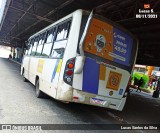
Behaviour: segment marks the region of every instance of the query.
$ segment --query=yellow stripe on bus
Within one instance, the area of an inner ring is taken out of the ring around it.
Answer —
[[[100,65],[100,71],[99,80],[105,80],[106,74],[106,67],[104,65]]]
[[[61,68],[62,63],[62,59],[61,58],[58,64],[58,66],[56,72],[59,73]]]
[[[37,72],[42,73],[44,64],[45,61],[43,60],[39,60],[37,70]]]

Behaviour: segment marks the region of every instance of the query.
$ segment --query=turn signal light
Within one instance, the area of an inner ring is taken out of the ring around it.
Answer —
[[[69,69],[72,69],[74,67],[73,63],[69,63],[68,66]]]

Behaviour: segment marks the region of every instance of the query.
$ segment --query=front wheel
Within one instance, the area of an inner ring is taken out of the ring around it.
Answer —
[[[36,82],[36,97],[39,98],[44,98],[45,96],[45,95],[39,88],[39,78]]]
[[[29,81],[25,78],[24,74],[24,70],[23,69],[22,78],[23,76],[23,81],[25,82]]]

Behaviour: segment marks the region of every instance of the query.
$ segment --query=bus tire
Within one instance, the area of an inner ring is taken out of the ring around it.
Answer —
[[[39,98],[44,98],[45,96],[45,95],[39,88],[39,79],[37,79],[36,84],[36,97]]]
[[[22,74],[24,83],[25,82],[29,81],[25,78],[24,74],[24,70],[23,68],[23,73]]]

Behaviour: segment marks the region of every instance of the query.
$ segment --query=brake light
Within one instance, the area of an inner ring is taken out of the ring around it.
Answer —
[[[78,100],[79,98],[75,96],[72,98]]]
[[[73,73],[73,71],[72,70],[68,70],[67,73],[67,75],[71,76]]]
[[[70,85],[72,85],[73,75],[75,62],[75,58],[71,58],[73,59],[69,59],[66,63],[65,71],[64,74],[63,78],[64,82]]]

